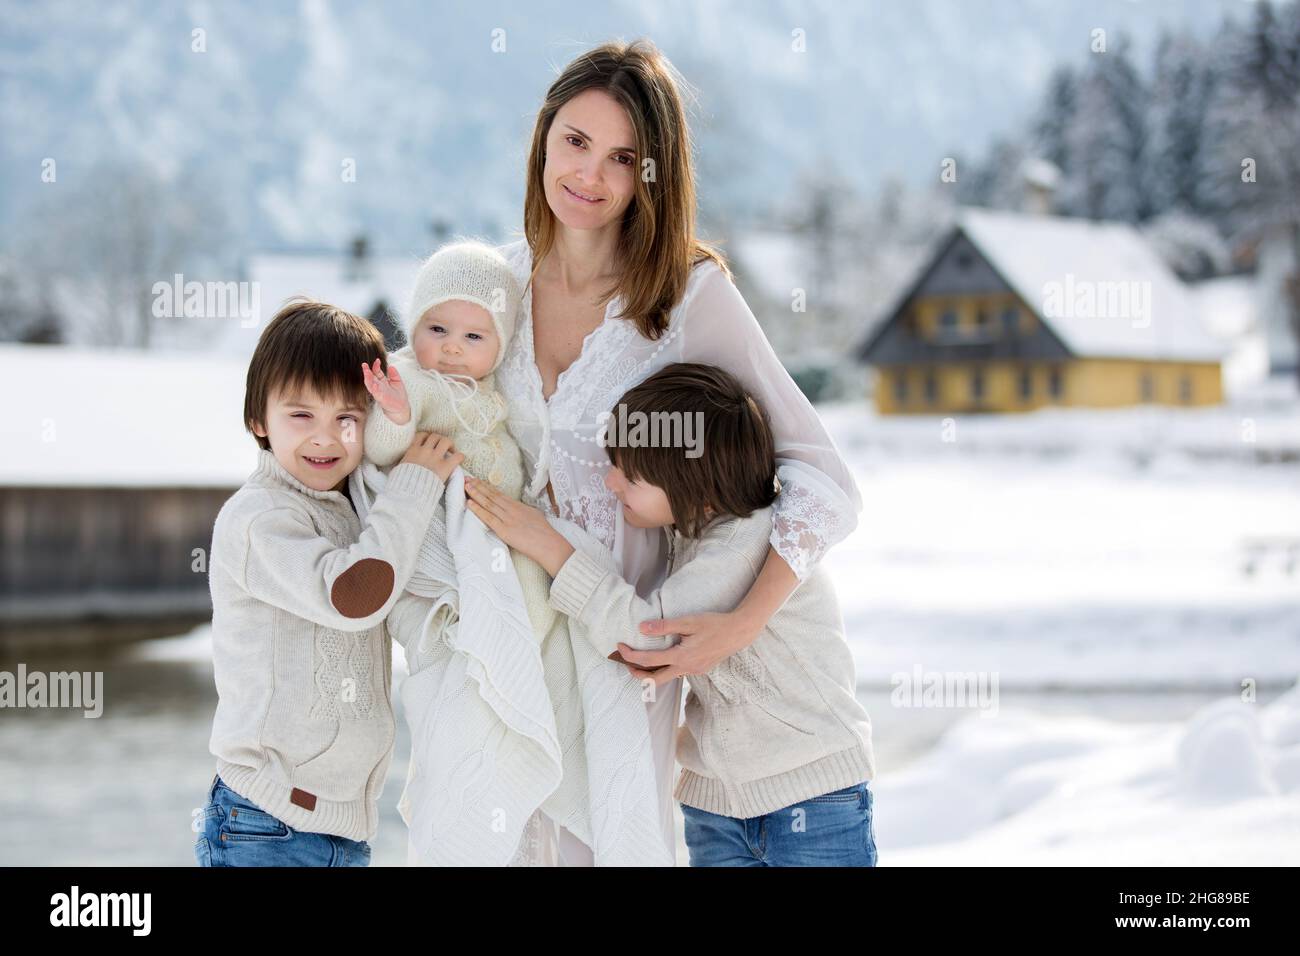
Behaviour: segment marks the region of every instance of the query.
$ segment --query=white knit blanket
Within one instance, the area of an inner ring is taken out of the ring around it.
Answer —
[[[640,684],[621,665],[605,659],[586,637],[581,624],[537,603],[546,602],[550,579],[539,568],[533,576],[506,547],[467,507],[461,468],[451,474],[404,597],[389,618],[390,628],[417,628],[418,634],[395,635],[405,647],[410,674],[399,691],[413,742],[408,778],[398,806],[409,828],[409,858],[430,865],[504,865],[518,861],[524,826],[538,808],[591,847],[596,865],[673,865],[672,850],[663,843],[648,721]],[[382,491],[387,475],[367,460],[351,475],[352,496],[363,523],[374,495]],[[569,542],[616,572],[612,556],[599,541],[570,521],[547,517]],[[542,639],[536,622],[550,616]]]

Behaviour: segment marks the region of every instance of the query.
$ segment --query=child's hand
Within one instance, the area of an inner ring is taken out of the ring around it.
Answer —
[[[479,481],[466,474],[465,484],[468,508],[506,544],[540,564],[554,578],[574,550],[565,537],[552,527],[540,511],[505,495],[488,483]]]
[[[433,470],[445,483],[453,471],[464,460],[464,455],[455,450],[450,438],[430,432],[417,432],[401,463],[414,463]]]
[[[390,364],[385,378],[380,359],[375,359],[372,367],[363,363],[363,377],[366,388],[393,424],[404,425],[410,421],[410,407],[405,387],[395,366]]]

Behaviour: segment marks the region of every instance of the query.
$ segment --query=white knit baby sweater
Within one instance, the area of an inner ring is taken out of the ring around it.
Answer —
[[[417,431],[429,431],[451,438],[456,449],[466,456],[461,467],[469,474],[489,482],[509,497],[519,500],[524,484],[523,455],[506,425],[507,401],[496,388],[492,373],[478,381],[473,392],[463,383],[421,366],[409,345],[390,354],[389,363],[397,368],[406,388],[412,414],[405,425],[395,425],[376,404],[367,417],[364,446],[366,458],[383,468],[402,458]],[[509,552],[525,596],[529,616],[539,637],[551,631],[556,616],[547,599],[551,579],[540,565],[515,550]],[[397,637],[405,647],[406,634]]]
[[[457,450],[465,455],[463,466],[469,474],[493,484],[510,497],[518,500],[524,481],[522,454],[507,430],[507,400],[496,388],[494,373],[477,381],[477,390],[470,394],[468,383],[421,367],[410,345],[391,353],[387,361],[398,370],[405,385],[411,410],[410,418],[405,425],[395,425],[377,405],[367,417],[364,446],[366,457],[383,468],[399,460],[409,447],[416,431],[431,431],[451,438]]]

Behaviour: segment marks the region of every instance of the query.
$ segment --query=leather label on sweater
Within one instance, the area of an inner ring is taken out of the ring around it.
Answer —
[[[331,602],[341,615],[351,618],[363,618],[379,610],[387,601],[393,591],[395,575],[392,565],[385,561],[374,558],[366,558],[357,562],[336,579],[331,590]]]
[[[624,658],[618,650],[616,650],[606,657],[607,659],[614,662],[630,666],[634,666],[641,670],[649,672],[654,672],[669,666],[668,664],[654,666],[637,664],[633,665]]]
[[[295,788],[291,791],[290,798],[291,803],[304,808],[309,811],[314,811],[317,799],[316,795],[299,788]]]

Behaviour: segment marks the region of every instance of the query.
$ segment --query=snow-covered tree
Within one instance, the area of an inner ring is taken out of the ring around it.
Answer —
[[[1064,175],[1070,172],[1070,157],[1067,138],[1067,133],[1075,113],[1077,97],[1077,79],[1071,66],[1061,66],[1054,70],[1049,81],[1045,97],[1033,125],[1034,153],[1052,162]]]
[[[190,277],[217,264],[223,231],[222,218],[198,183],[168,182],[146,165],[136,162],[104,161],[28,210],[24,223],[9,238],[10,254],[24,281],[34,285],[39,302],[51,303],[59,318],[59,336],[68,342],[116,347],[149,348],[160,320],[153,317],[153,285],[160,281],[171,283],[176,272]],[[226,262],[224,279],[233,279],[233,265]]]
[[[1225,273],[1231,268],[1231,254],[1229,245],[1212,222],[1189,213],[1182,209],[1171,209],[1143,224],[1142,232],[1169,266],[1185,281],[1196,281]]]
[[[1144,192],[1155,215],[1177,209],[1193,215],[1201,211],[1198,202],[1198,186],[1205,121],[1208,74],[1205,66],[1206,52],[1196,40],[1185,34],[1164,34],[1157,47],[1147,122],[1148,133],[1141,158]]]
[[[1141,157],[1145,134],[1145,109],[1147,91],[1132,62],[1129,42],[1121,36],[1104,52],[1091,53],[1092,58],[1079,83],[1075,108],[1065,133],[1069,169],[1062,182],[1062,205],[1070,213],[1096,219],[1113,219],[1136,222],[1148,217],[1151,210],[1141,184]]]

